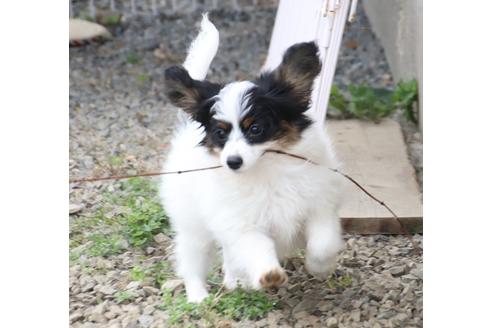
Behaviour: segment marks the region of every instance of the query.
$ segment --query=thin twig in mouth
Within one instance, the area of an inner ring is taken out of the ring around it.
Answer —
[[[193,169],[173,171],[162,172],[144,173],[132,175],[124,175],[101,177],[90,177],[78,179],[73,179],[69,180],[69,183],[73,183],[90,182],[110,180],[117,180],[138,177],[145,177],[175,174],[180,174],[217,169],[223,167],[220,165],[215,166]],[[414,250],[417,255],[421,255],[422,251],[418,245],[417,246],[408,230],[401,220],[390,207],[373,195],[363,187],[353,178],[337,169],[331,168],[327,168],[344,177],[355,185],[363,192],[386,209],[398,223],[402,231],[412,244]],[[305,161],[314,165],[318,165],[319,164],[303,156],[286,152],[281,150],[268,149],[262,154],[273,153],[283,155]]]
[[[91,182],[109,180],[116,180],[132,178],[137,177],[147,177],[164,175],[175,174],[181,174],[208,170],[217,169],[223,167],[220,165],[214,166],[194,169],[162,172],[143,173],[132,175],[121,175],[102,177],[90,177],[78,179],[70,179],[69,182],[70,183]]]

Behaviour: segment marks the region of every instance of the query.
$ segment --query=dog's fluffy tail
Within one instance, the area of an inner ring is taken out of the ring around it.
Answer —
[[[186,59],[183,65],[193,79],[198,80],[203,80],[206,76],[210,65],[217,52],[219,44],[219,33],[215,26],[210,21],[208,18],[208,13],[204,13],[201,23],[201,28],[199,34],[190,46]]]

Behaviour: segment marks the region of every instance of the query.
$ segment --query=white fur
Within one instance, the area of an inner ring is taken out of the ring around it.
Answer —
[[[167,212],[176,231],[177,273],[184,278],[189,300],[200,302],[206,295],[205,279],[208,269],[210,253],[216,244],[222,248],[224,256],[225,284],[232,289],[238,280],[245,286],[259,288],[259,276],[280,265],[278,260],[288,255],[297,247],[306,247],[306,267],[314,275],[326,275],[334,268],[335,257],[342,245],[340,222],[337,213],[339,198],[340,180],[327,168],[336,166],[326,135],[314,126],[304,133],[304,138],[290,151],[316,161],[320,165],[314,165],[292,158],[276,154],[266,154],[259,159],[254,168],[238,173],[225,168],[178,175],[169,175],[162,178],[161,196]],[[201,128],[195,123],[191,123],[179,130],[175,137],[164,170],[180,170],[205,167],[219,164],[219,160],[202,147],[196,146],[203,137]]]
[[[217,52],[219,44],[219,33],[215,26],[209,21],[207,12],[202,17],[200,32],[189,48],[187,57],[183,65],[193,79],[198,80],[203,80],[206,76],[210,65]]]
[[[227,143],[219,156],[198,145],[204,136],[204,130],[199,124],[188,119],[178,129],[174,138],[163,171],[184,170],[212,166],[222,164],[223,168],[177,175],[163,175],[160,195],[175,232],[177,274],[184,279],[188,300],[192,302],[199,302],[207,296],[206,277],[215,246],[220,246],[223,255],[224,283],[227,288],[235,288],[239,281],[242,286],[259,289],[261,276],[273,270],[281,270],[279,261],[300,247],[306,248],[306,268],[314,275],[325,277],[334,269],[337,252],[342,248],[341,227],[337,213],[341,183],[340,178],[327,168],[338,166],[327,136],[319,123],[303,131],[302,139],[287,151],[306,157],[319,164],[314,165],[295,158],[269,153],[263,155],[265,148],[275,148],[275,142],[259,145],[249,145],[237,126],[242,114],[248,110],[241,97],[253,84],[249,82],[234,82],[223,88],[212,111],[216,117],[231,123],[233,127]],[[245,160],[241,169],[233,171],[224,164],[229,155],[239,155]]]

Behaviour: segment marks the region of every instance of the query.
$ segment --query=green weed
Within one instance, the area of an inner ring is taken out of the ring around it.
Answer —
[[[398,83],[394,90],[370,87],[364,84],[360,85],[349,85],[346,92],[342,92],[336,85],[332,87],[329,106],[338,111],[337,117],[344,118],[355,118],[377,122],[393,113],[397,109],[403,110],[407,119],[415,123],[417,119],[413,109],[418,98],[417,85],[416,80]]]
[[[89,238],[92,242],[88,249],[89,254],[93,256],[101,256],[106,257],[112,255],[120,254],[124,249],[122,246],[123,237],[121,235],[113,234],[107,235],[99,233],[94,233]]]
[[[153,237],[157,234],[164,231],[169,230],[168,220],[160,203],[155,197],[157,192],[156,186],[149,181],[142,178],[127,179],[127,181],[121,186],[128,196],[123,200],[123,204],[130,209],[130,213],[122,215],[121,219],[124,223],[124,231],[130,243],[134,246],[144,246],[153,240]]]
[[[392,101],[395,106],[403,110],[406,118],[414,123],[418,123],[417,119],[417,115],[414,110],[414,105],[418,100],[418,85],[416,80],[410,80],[412,81],[398,83],[393,93],[392,97]]]
[[[88,247],[84,249],[84,253],[93,256],[109,256],[122,253],[127,248],[129,244],[136,247],[144,247],[151,243],[155,235],[162,232],[170,234],[168,219],[157,197],[157,187],[153,182],[142,178],[134,178],[121,183],[119,191],[103,194],[103,206],[91,217],[81,217],[71,223],[70,238],[70,249],[77,247],[91,241]],[[166,280],[167,274],[161,274],[156,271],[155,276],[159,284]],[[75,253],[70,257],[75,261]],[[119,211],[114,211],[115,207]],[[161,270],[165,272],[170,270]]]
[[[126,57],[127,64],[128,63],[133,65],[136,64],[140,61],[140,59],[137,54],[133,53],[128,53]]]
[[[118,291],[115,295],[116,302],[119,304],[123,303],[127,301],[130,301],[136,298],[136,295],[131,292],[127,291]]]
[[[170,291],[164,291],[162,296],[163,302],[161,308],[169,313],[169,324],[173,325],[185,322],[191,319],[204,319],[210,323],[216,318],[220,316],[238,321],[243,320],[256,320],[265,317],[267,313],[276,308],[278,303],[262,291],[249,291],[239,288],[230,292],[218,295],[212,294],[200,304],[188,303],[184,294],[180,293],[173,296]]]
[[[129,274],[129,278],[134,281],[140,281],[149,280],[153,281],[159,287],[161,287],[163,283],[169,279],[174,276],[170,266],[168,262],[164,261],[160,261],[147,268],[144,268],[140,266],[136,266],[131,269]]]
[[[110,156],[108,160],[109,164],[112,166],[118,167],[123,165],[125,161],[121,156]]]
[[[146,74],[142,73],[137,76],[137,79],[138,83],[143,84],[145,84],[148,80],[149,82],[150,77]]]
[[[339,277],[332,276],[328,279],[327,283],[327,287],[330,289],[342,289],[350,287],[352,285],[353,281],[352,277],[348,275],[345,275],[341,276],[337,276]]]
[[[130,279],[134,281],[143,281],[145,278],[146,277],[144,269],[139,266],[136,266],[132,268],[130,272]]]
[[[204,304],[187,303],[186,296],[182,293],[173,296],[173,294],[169,291],[164,291],[162,297],[163,303],[160,307],[164,310],[167,310],[169,317],[168,323],[172,325],[183,322],[186,319],[198,319],[202,317],[202,312],[204,309]]]
[[[109,14],[111,15],[106,15],[101,18],[101,23],[106,26],[111,27],[113,27],[119,25],[121,21],[121,15],[117,14]]]
[[[81,253],[77,251],[74,251],[70,250],[69,255],[69,262],[70,264],[74,264],[77,263],[81,255]]]
[[[161,287],[163,283],[173,277],[173,272],[171,268],[169,263],[164,261],[162,261],[154,264],[153,264],[147,272],[147,276],[148,275],[153,278],[156,284],[160,287]]]
[[[256,320],[262,318],[277,306],[277,301],[272,299],[262,291],[249,291],[239,288],[227,293],[226,293],[220,297],[214,308],[218,313],[226,317],[236,320]]]

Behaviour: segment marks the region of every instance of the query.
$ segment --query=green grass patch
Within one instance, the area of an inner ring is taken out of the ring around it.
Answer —
[[[136,266],[131,269],[129,274],[129,278],[134,281],[145,281],[143,280],[153,281],[157,287],[161,287],[163,283],[174,276],[173,272],[170,265],[167,261],[162,261],[155,263],[151,267],[144,268],[140,266]]]
[[[189,320],[198,319],[204,319],[213,326],[215,318],[223,317],[237,321],[246,320],[257,320],[263,318],[272,310],[278,307],[278,302],[263,291],[252,291],[239,288],[232,291],[218,295],[212,294],[200,304],[187,303],[185,293],[179,293],[174,295],[169,291],[164,291],[162,296],[163,302],[161,308],[167,312],[169,316],[169,325],[183,324]]]
[[[271,310],[275,309],[277,305],[277,301],[268,296],[264,291],[249,291],[239,288],[231,292],[225,294],[220,297],[214,308],[218,313],[224,316],[238,321],[241,320],[256,320],[265,317]]]
[[[142,73],[137,76],[137,82],[141,84],[144,84],[150,80],[150,79],[149,75]]]
[[[108,161],[111,166],[118,167],[122,166],[125,162],[124,158],[120,156],[112,156],[110,157],[109,157]]]
[[[115,299],[118,304],[124,303],[128,301],[129,302],[135,299],[138,296],[133,293],[129,291],[118,291],[115,295]]]
[[[81,252],[75,251],[70,250],[69,255],[69,263],[72,264],[78,263],[79,259],[81,255]]]
[[[353,280],[351,276],[347,275],[342,275],[344,276],[337,276],[339,277],[332,276],[328,279],[327,283],[327,287],[330,289],[344,289],[349,287],[353,285]]]
[[[122,253],[124,250],[123,244],[125,239],[120,235],[116,234],[112,234],[108,235],[99,233],[94,233],[89,238],[92,242],[88,248],[89,254],[93,256],[101,256],[106,257]]]
[[[106,15],[101,18],[101,23],[106,26],[110,27],[114,27],[120,24],[121,22],[121,15],[117,14],[109,14],[111,15]]]
[[[136,266],[131,269],[130,274],[129,276],[131,280],[136,281],[143,281],[145,278],[146,277],[145,272],[143,268],[139,266]]]
[[[144,246],[150,243],[155,235],[161,232],[165,232],[169,233],[169,228],[168,219],[160,203],[157,198],[157,186],[147,179],[141,178],[133,178],[126,181],[122,185],[122,189],[127,196],[118,201],[129,209],[131,213],[121,215],[120,221],[124,227],[124,232],[127,237],[130,244],[134,246]]]
[[[140,59],[137,54],[133,53],[128,53],[126,57],[127,64],[128,63],[133,65],[137,64],[140,60]]]
[[[133,178],[121,183],[119,191],[103,194],[103,206],[91,217],[80,217],[71,225],[70,240],[70,248],[77,247],[89,241],[92,242],[86,250],[88,255],[95,256],[110,256],[123,252],[129,244],[136,247],[144,247],[152,243],[155,235],[162,232],[170,234],[168,219],[157,197],[157,187],[153,182],[143,178]],[[117,213],[111,212],[116,208],[120,209]]]
[[[164,282],[175,276],[174,275],[173,272],[169,263],[165,261],[161,261],[151,266],[147,272],[147,275],[153,278],[155,282],[159,287],[160,288]]]
[[[329,106],[336,110],[335,117],[344,118],[356,118],[378,122],[383,118],[388,116],[398,109],[403,111],[407,120],[417,124],[417,118],[413,108],[418,99],[418,88],[416,80],[412,80],[405,82],[401,82],[393,89],[374,88],[370,87],[365,84],[359,85],[349,85],[346,91],[342,91],[335,85],[332,87]]]

